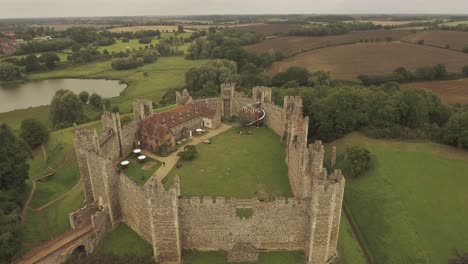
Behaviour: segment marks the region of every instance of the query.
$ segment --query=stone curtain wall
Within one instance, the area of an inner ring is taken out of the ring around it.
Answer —
[[[230,250],[237,242],[250,243],[260,249],[303,250],[307,238],[308,202],[294,199],[278,199],[273,202],[266,203],[257,201],[252,203],[253,216],[245,220],[236,216],[236,207],[243,201],[233,199],[217,198],[208,198],[192,197],[179,199],[179,210],[182,239],[182,246],[187,249],[210,250]]]
[[[285,125],[286,122],[285,113],[284,109],[272,103],[264,103],[262,106],[266,112],[265,123],[265,124],[281,137],[283,137],[284,133]]]
[[[139,123],[136,121],[134,121],[124,125],[121,129],[120,135],[121,137],[121,142],[122,156],[125,157],[130,153],[131,153],[134,147],[134,142],[135,144],[138,140],[137,135],[139,127]]]
[[[69,218],[71,226],[72,229],[81,228],[91,223],[91,217],[97,210],[97,206],[93,205],[95,204],[90,204],[69,214]]]
[[[150,243],[152,243],[149,202],[149,191],[144,187],[139,185],[125,175],[121,174],[119,177],[119,184],[118,188],[119,194],[119,200],[122,213],[122,219],[127,225],[144,239]]]

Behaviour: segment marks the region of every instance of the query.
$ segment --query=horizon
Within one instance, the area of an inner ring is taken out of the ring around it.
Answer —
[[[128,16],[132,17],[169,16],[196,16],[219,15],[276,15],[280,14],[297,15],[386,15],[468,15],[468,2],[461,0],[449,0],[442,2],[431,0],[427,1],[419,0],[406,1],[402,0],[396,0],[392,2],[384,2],[368,0],[334,0],[330,1],[322,0],[311,1],[305,0],[293,0],[286,2],[272,3],[266,0],[256,0],[252,1],[242,0],[237,1],[219,0],[200,0],[184,1],[180,0],[166,1],[137,0],[133,2],[119,0],[115,1],[105,0],[83,0],[78,2],[53,0],[0,0],[0,4],[9,8],[0,9],[0,19],[14,19],[63,18],[72,17],[81,18],[104,17],[119,17]]]

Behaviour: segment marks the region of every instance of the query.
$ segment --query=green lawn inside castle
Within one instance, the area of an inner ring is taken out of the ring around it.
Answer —
[[[276,197],[293,197],[292,191],[289,184],[287,166],[285,160],[285,148],[279,136],[270,129],[244,126],[234,124],[231,129],[211,139],[212,144],[197,144],[198,155],[195,160],[183,163],[181,168],[173,168],[167,177],[164,185],[167,189],[174,184],[175,174],[180,177],[182,195],[191,196],[201,196],[247,198],[272,199]]]

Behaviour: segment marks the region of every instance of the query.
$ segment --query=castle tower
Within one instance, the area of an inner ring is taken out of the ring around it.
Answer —
[[[114,161],[118,158],[123,156],[122,149],[122,132],[120,118],[120,114],[106,111],[105,110],[101,116],[101,122],[104,133],[110,135],[114,134],[118,137],[116,141],[114,141],[117,146],[118,150],[118,156],[116,157],[112,157]]]
[[[261,86],[263,87],[255,87],[253,88],[252,97],[255,101],[263,104],[264,103],[271,103],[272,101],[272,92],[271,88]]]
[[[192,98],[189,94],[187,90],[188,89],[184,89],[182,93],[178,93],[180,92],[176,91],[176,102],[177,106],[179,106],[191,103],[192,102]]]
[[[152,102],[148,100],[138,99],[132,103],[133,108],[134,120],[136,121],[140,121],[145,119],[153,115],[153,107]]]
[[[327,175],[326,169],[323,169],[322,175],[312,187],[312,195],[310,205],[309,232],[309,238],[306,245],[306,258],[308,263],[313,264],[329,263],[338,257],[337,247],[340,223],[345,181],[343,176],[340,171],[335,171],[332,175]]]
[[[176,187],[166,191],[160,182],[156,180],[153,184],[151,198],[148,202],[150,207],[150,218],[152,239],[152,243],[155,259],[157,263],[181,263],[181,249],[182,251],[178,205],[178,195],[180,192],[178,184]]]
[[[100,151],[100,148],[98,136],[96,130],[76,129],[74,139],[74,144],[81,178],[83,182],[84,187],[85,199],[87,201],[93,201],[94,197],[92,191],[88,159],[88,153],[92,152],[97,153]]]
[[[225,84],[221,84],[221,96],[222,106],[221,108],[222,112],[222,116],[226,118],[231,117],[232,114],[233,116],[233,101],[235,89],[235,83],[223,83]]]

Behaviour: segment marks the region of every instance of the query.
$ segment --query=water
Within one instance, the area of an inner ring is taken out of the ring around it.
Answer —
[[[54,79],[52,80],[34,81],[32,82],[16,84],[0,84],[0,113],[20,109],[45,105],[49,105],[56,91],[60,89],[68,89],[78,94],[82,91],[87,91],[90,95],[94,92],[105,98],[117,96],[126,88],[126,84],[120,84],[119,81],[109,80],[76,79]]]

